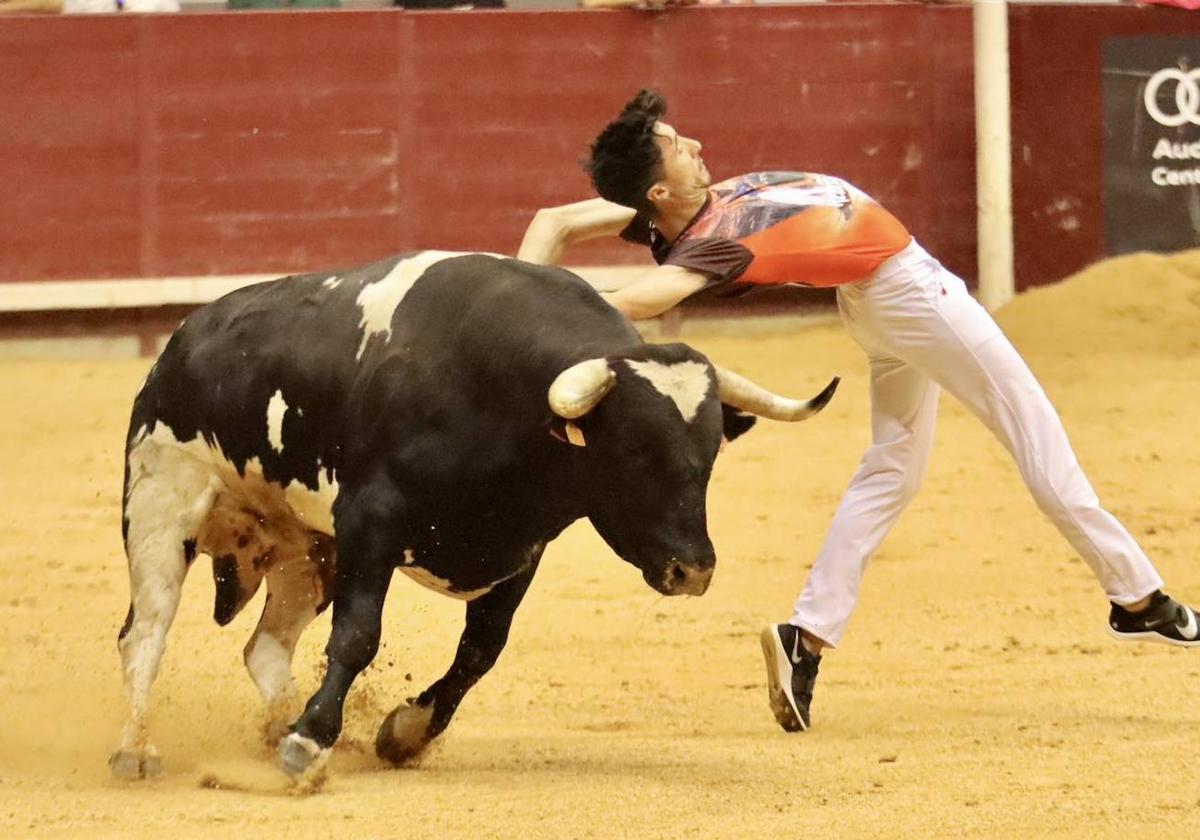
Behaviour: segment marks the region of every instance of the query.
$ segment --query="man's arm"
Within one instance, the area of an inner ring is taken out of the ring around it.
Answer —
[[[638,320],[656,317],[705,287],[709,281],[706,275],[679,266],[665,265],[648,271],[631,284],[616,291],[601,294],[607,302],[631,320]]]
[[[635,210],[597,198],[558,207],[546,208],[538,211],[527,230],[517,255],[520,260],[547,265],[557,264],[566,246],[593,238],[618,235],[634,218]]]
[[[536,214],[523,239],[517,257],[528,262],[549,265],[556,264],[568,245],[594,238],[619,235],[635,217],[634,209],[597,198],[558,207],[542,209]],[[630,284],[618,290],[601,294],[607,302],[632,321],[656,317],[706,286],[708,281],[707,275],[674,265],[664,265],[647,271]]]

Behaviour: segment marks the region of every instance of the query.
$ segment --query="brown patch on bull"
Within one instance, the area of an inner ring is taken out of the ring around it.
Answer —
[[[266,525],[266,519],[262,513],[255,509],[243,506],[240,510],[241,513],[255,521],[260,526]]]
[[[272,546],[263,553],[252,558],[251,564],[255,572],[264,573],[272,566],[274,559],[274,547]]]
[[[230,622],[255,595],[274,556],[276,540],[268,527],[262,513],[227,495],[223,495],[215,501],[212,509],[198,536],[198,548],[213,558],[213,573],[216,592],[214,607],[214,621],[223,626]]]

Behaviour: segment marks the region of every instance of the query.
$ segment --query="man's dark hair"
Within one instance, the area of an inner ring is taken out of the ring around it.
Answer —
[[[625,105],[618,117],[607,125],[591,146],[591,159],[584,164],[596,191],[602,198],[653,215],[653,208],[646,196],[647,189],[662,177],[662,156],[653,131],[656,122],[666,115],[667,105],[665,98],[651,89],[643,89]]]

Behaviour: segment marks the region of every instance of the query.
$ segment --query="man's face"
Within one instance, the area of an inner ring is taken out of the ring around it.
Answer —
[[[685,198],[706,190],[711,184],[711,177],[700,155],[702,146],[699,141],[682,136],[670,125],[659,120],[654,127],[655,140],[661,152],[663,163],[663,176],[654,187],[663,186],[676,198]]]

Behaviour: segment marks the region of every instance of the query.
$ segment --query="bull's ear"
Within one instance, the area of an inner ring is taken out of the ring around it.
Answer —
[[[755,415],[743,412],[727,404],[722,403],[723,423],[723,436],[724,442],[733,441],[751,429],[758,419]]]

